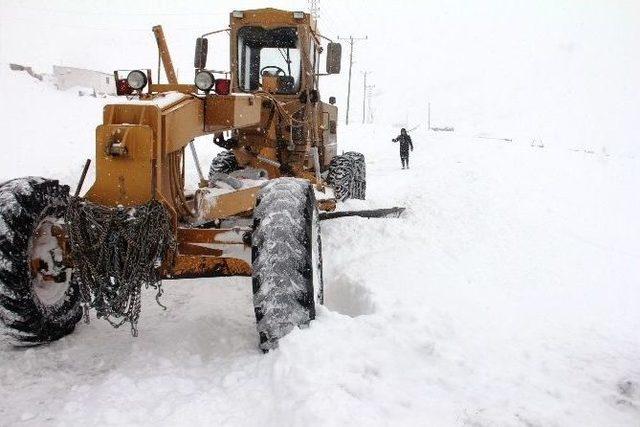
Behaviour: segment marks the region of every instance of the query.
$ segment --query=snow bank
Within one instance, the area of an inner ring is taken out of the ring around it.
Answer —
[[[0,126],[3,130],[3,146],[5,151],[0,169],[0,182],[12,178],[29,175],[42,176],[61,180],[66,184],[76,185],[81,173],[84,161],[88,158],[95,159],[95,127],[102,122],[102,107],[109,99],[78,96],[77,91],[58,91],[50,84],[36,80],[25,73],[9,70],[8,64],[0,63],[0,89],[3,99],[0,105]],[[93,182],[93,171],[87,178],[87,182]]]
[[[152,292],[145,295],[138,339],[99,320],[79,325],[75,334],[48,346],[18,351],[0,346],[0,418],[5,424],[196,425],[337,425],[632,426],[640,420],[640,310],[640,229],[637,190],[640,174],[637,159],[569,151],[556,147],[531,147],[527,142],[508,142],[415,131],[411,170],[401,170],[392,127],[339,128],[341,149],[366,153],[369,201],[353,203],[363,206],[407,206],[403,219],[371,220],[347,217],[322,223],[327,303],[309,329],[297,330],[281,341],[280,349],[263,356],[258,349],[249,278],[166,281],[165,312],[154,303]],[[0,86],[8,93],[2,125],[10,137],[0,164],[3,179],[35,173],[65,178],[74,183],[83,159],[93,152],[93,128],[98,124],[101,101],[52,91],[2,72]],[[208,162],[216,148],[201,140],[201,161]]]

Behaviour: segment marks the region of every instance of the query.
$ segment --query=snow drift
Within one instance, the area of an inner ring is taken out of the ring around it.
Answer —
[[[348,218],[322,222],[326,303],[308,329],[294,331],[280,342],[280,348],[264,356],[258,348],[249,278],[165,281],[165,312],[155,304],[153,291],[145,294],[138,338],[94,319],[90,325],[80,324],[74,334],[50,345],[21,351],[0,345],[0,420],[8,425],[68,425],[84,423],[106,425],[532,425],[593,426],[636,425],[640,417],[640,310],[640,229],[637,190],[640,176],[638,159],[530,145],[526,140],[510,142],[419,132],[413,134],[412,170],[403,171],[393,143],[397,128],[341,127],[340,149],[362,151],[367,157],[368,200],[348,202],[356,207],[407,206],[403,219],[372,220]],[[49,176],[74,186],[85,158],[93,156],[93,130],[99,122],[103,100],[57,92],[27,77],[1,71],[0,86],[4,95],[0,117],[5,143],[0,165],[0,181],[30,174]],[[207,138],[198,142],[201,159],[211,159],[216,150]]]

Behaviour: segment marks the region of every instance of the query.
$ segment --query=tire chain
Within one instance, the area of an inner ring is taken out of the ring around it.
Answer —
[[[95,308],[98,318],[105,318],[115,329],[129,321],[132,335],[137,337],[137,326],[141,309],[141,286],[156,288],[156,302],[165,309],[159,300],[163,293],[160,280],[159,269],[163,256],[167,253],[173,253],[176,246],[169,214],[163,205],[155,200],[140,206],[111,208],[91,203],[71,196],[65,216],[71,251],[78,277],[85,315],[85,322],[89,320],[88,313],[89,308]]]

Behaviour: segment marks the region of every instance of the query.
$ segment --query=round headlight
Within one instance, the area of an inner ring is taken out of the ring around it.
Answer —
[[[147,82],[147,78],[146,74],[139,70],[133,70],[128,74],[127,78],[127,82],[130,87],[135,90],[140,90],[146,86]]]
[[[205,70],[201,70],[196,73],[194,81],[196,87],[202,91],[209,91],[214,86],[215,80],[214,75],[210,72]]]

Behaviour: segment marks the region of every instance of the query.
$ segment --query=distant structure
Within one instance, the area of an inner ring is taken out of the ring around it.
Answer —
[[[10,63],[9,66],[11,70],[16,71],[23,71],[27,73],[31,76],[37,79],[42,81],[44,79],[43,78],[42,74],[35,73],[32,68],[27,66],[23,66],[19,64]]]
[[[59,66],[53,65],[53,74],[43,73],[35,73],[32,68],[33,67],[12,63],[8,65],[12,71],[22,71],[41,81],[46,81],[51,83],[59,90],[67,90],[71,88],[76,88],[89,89],[93,91],[93,96],[98,95],[116,95],[114,75],[93,70],[71,67]],[[78,92],[84,96],[88,93]]]
[[[60,90],[67,90],[73,87],[80,87],[93,89],[96,93],[101,94],[115,95],[115,89],[114,76],[103,72],[73,67],[58,66],[53,65],[53,77],[55,86]]]

